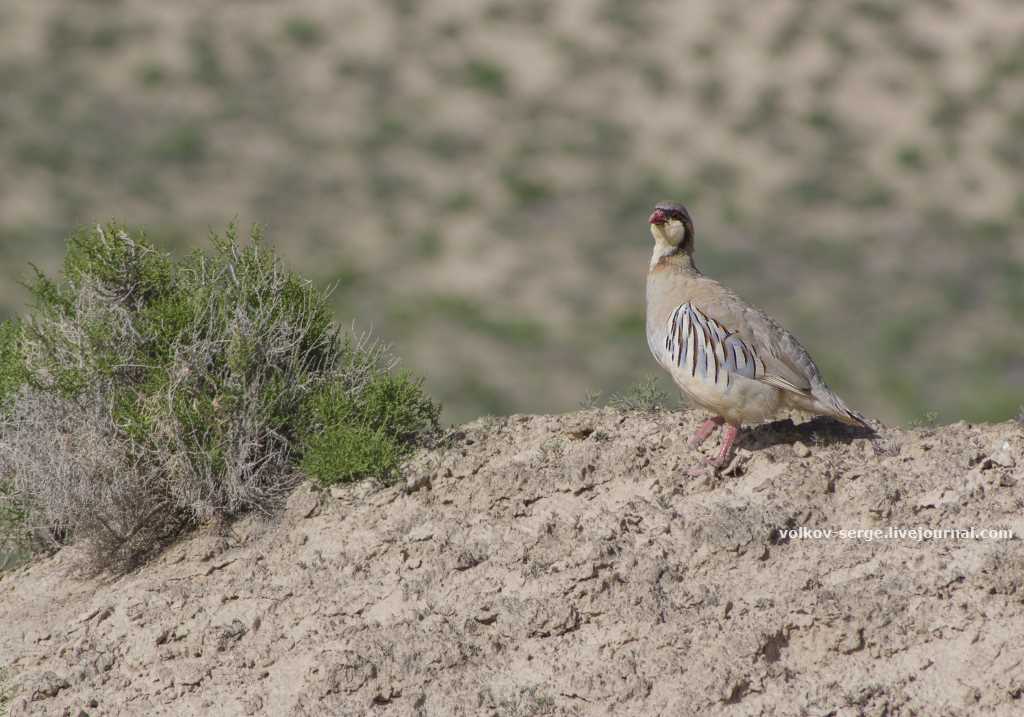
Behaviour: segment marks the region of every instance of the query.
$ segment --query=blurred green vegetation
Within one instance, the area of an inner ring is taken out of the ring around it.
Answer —
[[[26,298],[17,284],[28,261],[50,270],[75,228],[118,217],[148,226],[155,243],[183,256],[204,230],[238,220],[267,224],[291,264],[334,290],[334,303],[393,343],[457,422],[480,414],[571,410],[591,388],[613,396],[656,369],[643,338],[643,273],[650,255],[645,216],[659,198],[684,200],[695,217],[698,264],[797,333],[850,404],[888,421],[905,422],[936,411],[940,421],[1006,419],[1016,414],[1024,388],[1024,157],[1019,139],[1024,125],[1024,9],[996,0],[921,0],[832,4],[787,0],[762,14],[709,0],[691,3],[684,14],[658,3],[599,0],[573,9],[541,2],[417,3],[399,0],[356,7],[297,1],[285,7],[229,0],[206,10],[184,4],[160,11],[139,0],[60,6],[45,3],[0,9],[0,92],[0,316],[13,316]]]

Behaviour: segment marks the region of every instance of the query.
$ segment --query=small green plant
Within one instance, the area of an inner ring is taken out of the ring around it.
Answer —
[[[427,259],[432,259],[438,257],[442,252],[442,240],[437,230],[429,229],[419,233],[415,240],[415,252],[420,258]]]
[[[579,405],[581,409],[587,410],[597,408],[600,404],[600,399],[602,395],[602,391],[589,389],[585,392],[583,400],[582,400]]]
[[[533,206],[550,199],[554,193],[553,188],[541,178],[526,173],[522,167],[517,165],[506,168],[501,174],[502,183],[509,194],[520,206]]]
[[[191,54],[192,76],[195,81],[201,84],[209,86],[217,86],[223,84],[227,78],[220,54],[215,30],[212,26],[202,22],[196,22],[189,30],[187,41]]]
[[[659,387],[656,377],[649,376],[622,393],[612,395],[608,402],[611,407],[621,410],[631,411],[654,412],[662,410],[667,407],[669,398],[667,394]]]
[[[102,564],[131,564],[150,554],[179,532],[201,521],[227,519],[246,511],[267,511],[279,504],[298,479],[300,467],[323,484],[366,477],[392,478],[412,447],[437,429],[438,409],[415,378],[392,370],[397,359],[371,338],[337,330],[330,316],[327,293],[287,270],[255,231],[249,244],[239,242],[232,227],[224,237],[214,237],[212,253],[196,252],[180,263],[117,225],[81,233],[70,239],[60,282],[39,274],[29,286],[35,305],[20,324],[5,324],[0,332],[0,395],[8,406],[0,425],[0,536],[30,532],[37,540],[85,540]]]
[[[897,160],[901,166],[913,172],[919,172],[924,171],[927,167],[927,163],[923,152],[920,147],[912,145],[907,145],[899,149],[896,155]]]
[[[540,447],[540,454],[543,460],[556,460],[565,454],[565,445],[558,437],[550,437]]]
[[[137,70],[137,76],[141,84],[147,88],[154,88],[163,84],[167,79],[168,73],[165,66],[155,61],[150,61],[141,65]]]
[[[284,27],[285,33],[289,40],[299,47],[308,48],[315,47],[323,43],[325,38],[322,29],[315,21],[308,18],[300,17],[292,17],[287,20]]]
[[[477,58],[467,62],[464,69],[464,77],[466,84],[475,89],[499,97],[506,94],[508,87],[507,77],[503,68],[497,64],[487,59]]]
[[[938,411],[927,411],[919,418],[913,420],[909,423],[911,428],[932,428],[936,426],[938,421],[939,415]]]
[[[195,164],[206,158],[208,149],[206,139],[201,129],[194,125],[186,124],[166,131],[156,144],[153,149],[155,158],[163,162],[173,162],[185,165]]]

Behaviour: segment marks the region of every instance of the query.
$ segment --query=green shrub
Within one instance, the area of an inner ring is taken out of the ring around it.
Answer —
[[[303,468],[306,474],[324,484],[351,481],[369,474],[385,481],[393,479],[400,464],[419,436],[434,431],[438,424],[438,408],[424,393],[421,380],[415,379],[406,373],[375,375],[363,389],[355,392],[341,380],[328,384],[310,396],[303,413],[311,423],[304,433]]]
[[[0,416],[6,411],[16,394],[27,378],[18,343],[20,335],[20,324],[16,321],[5,321],[0,324]]]
[[[352,481],[369,473],[378,473],[389,478],[398,467],[403,455],[400,447],[392,438],[363,426],[340,423],[323,428],[322,432],[311,437],[302,467],[310,476],[327,485]]]
[[[0,572],[20,561],[25,553],[26,547],[25,515],[16,499],[12,483],[8,477],[0,473]],[[0,324],[0,419],[8,415],[17,395],[27,378],[20,351],[20,324],[15,321],[6,321]]]
[[[424,393],[421,381],[392,370],[396,360],[379,342],[335,328],[325,293],[286,269],[255,233],[250,244],[240,245],[233,230],[212,239],[213,249],[178,262],[118,226],[80,233],[70,240],[60,282],[38,273],[29,287],[35,302],[24,322],[0,330],[0,397],[13,395],[0,428],[0,483],[20,523],[45,540],[85,539],[102,563],[131,564],[151,553],[181,531],[201,521],[226,519],[246,511],[270,511],[298,481],[300,466],[323,484],[369,477],[391,480],[410,449],[437,429],[439,408]]]

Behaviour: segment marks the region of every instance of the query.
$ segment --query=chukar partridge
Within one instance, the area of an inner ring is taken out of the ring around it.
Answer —
[[[646,332],[650,350],[660,365],[668,371],[685,396],[715,415],[703,423],[689,443],[696,448],[720,426],[725,425],[721,451],[711,464],[720,467],[730,462],[734,442],[742,423],[759,423],[786,409],[797,409],[871,429],[864,417],[846,405],[825,383],[817,366],[800,342],[761,310],[753,307],[717,282],[703,275],[694,263],[694,225],[686,208],[677,202],[658,203],[648,221],[655,242],[646,287]]]

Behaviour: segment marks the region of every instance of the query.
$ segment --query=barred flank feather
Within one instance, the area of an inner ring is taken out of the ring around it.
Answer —
[[[767,380],[764,363],[753,349],[734,332],[729,330],[690,303],[678,305],[671,315],[665,342],[665,347],[673,363],[689,372],[691,377],[700,377],[716,384],[730,385],[733,376],[737,375],[756,380]]]

